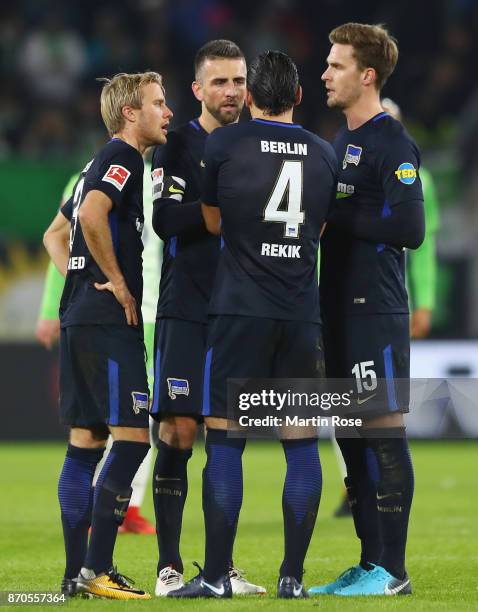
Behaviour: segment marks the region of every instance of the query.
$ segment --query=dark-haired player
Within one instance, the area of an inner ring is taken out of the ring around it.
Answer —
[[[160,422],[158,451],[153,477],[153,496],[156,516],[159,556],[155,594],[161,596],[183,585],[183,565],[179,550],[183,511],[187,493],[187,465],[196,435],[198,422],[201,421],[203,373],[207,331],[207,311],[220,249],[219,238],[208,233],[202,217],[199,199],[202,181],[204,148],[208,135],[217,128],[237,121],[244,104],[246,81],[246,65],[242,51],[234,42],[227,40],[214,40],[207,43],[197,52],[195,60],[195,80],[192,85],[194,95],[201,103],[200,117],[171,131],[166,145],[156,148],[153,159],[153,191],[154,205],[153,226],[165,243],[155,335],[155,383],[151,415]],[[234,594],[265,593],[265,588],[249,583],[231,562],[230,576]]]
[[[405,569],[405,552],[408,522],[414,487],[413,470],[405,434],[402,412],[408,409],[408,394],[397,381],[409,378],[409,317],[404,275],[404,248],[418,248],[424,237],[423,197],[419,175],[419,152],[402,125],[382,110],[379,92],[396,65],[398,54],[396,42],[382,26],[348,23],[333,30],[329,36],[332,46],[327,61],[328,66],[322,77],[327,90],[328,106],[341,108],[348,123],[337,135],[334,145],[339,163],[337,198],[322,239],[320,280],[327,376],[335,378],[355,378],[360,395],[359,404],[374,405],[379,380],[386,381],[387,399],[378,401],[376,416],[365,418],[360,437],[337,437],[347,469],[346,486],[357,535],[361,542],[361,561],[328,585],[313,588],[311,592],[344,595],[390,595],[411,593],[411,585]]]
[[[319,235],[335,191],[337,167],[332,147],[292,121],[294,108],[302,99],[296,66],[288,56],[278,51],[270,51],[257,57],[249,67],[246,98],[253,120],[221,129],[211,135],[206,146],[203,212],[208,229],[217,235],[221,231],[223,243],[210,306],[212,317],[208,332],[208,348],[205,365],[203,414],[207,425],[207,461],[203,474],[203,503],[206,531],[205,570],[181,589],[169,593],[169,597],[232,597],[232,591],[227,570],[232,551],[242,500],[242,455],[246,440],[227,436],[226,382],[228,378],[316,377],[321,360],[317,258]],[[282,440],[287,466],[283,495],[285,551],[278,582],[278,597],[299,598],[308,596],[302,584],[303,564],[315,523],[321,492],[321,468],[314,430],[308,438],[293,439],[285,434]]]
[[[142,155],[148,146],[166,142],[167,127],[172,114],[166,105],[161,76],[154,72],[139,74],[119,74],[105,83],[101,96],[101,113],[111,139],[84,168],[71,198],[46,232],[44,242],[55,265],[66,277],[60,308],[61,335],[60,358],[60,409],[63,421],[70,426],[70,441],[58,487],[66,554],[66,569],[61,591],[72,596],[78,591],[113,599],[150,599],[149,594],[136,588],[114,568],[112,558],[118,527],[122,522],[130,500],[132,480],[149,449],[148,407],[149,397],[144,355],[143,329],[140,310],[142,295],[143,162]],[[110,432],[114,441],[109,456],[97,481],[93,505],[92,482],[95,468],[102,455]],[[91,520],[91,536],[88,544],[88,529]]]

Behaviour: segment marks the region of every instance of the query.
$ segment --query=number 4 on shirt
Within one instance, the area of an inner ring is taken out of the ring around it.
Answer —
[[[275,184],[264,211],[264,222],[276,222],[285,224],[284,237],[291,238],[299,238],[299,226],[304,223],[304,213],[301,209],[302,203],[302,192],[303,176],[302,161],[296,161],[288,160],[283,162]]]

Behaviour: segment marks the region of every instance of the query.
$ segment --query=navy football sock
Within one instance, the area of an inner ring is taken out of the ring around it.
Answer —
[[[153,497],[156,521],[159,556],[157,571],[159,576],[160,570],[171,564],[178,572],[183,573],[183,565],[180,555],[179,547],[182,523],[183,511],[188,489],[187,470],[187,464],[192,454],[192,449],[183,450],[171,446],[160,440],[157,444],[158,452],[153,472]]]
[[[286,440],[282,441],[287,464],[287,470],[284,485],[282,501],[284,522],[285,550],[284,558],[280,570],[280,576],[294,576],[298,582],[302,582],[303,564],[314,528],[321,497],[322,485],[322,475],[321,466],[316,439],[306,439],[302,440]]]
[[[204,575],[207,581],[214,582],[224,575],[228,573],[242,500],[243,490],[242,456],[245,445],[245,439],[235,439],[227,437],[227,431],[208,429],[206,440],[207,463],[203,471],[203,506],[205,522],[206,540]]]
[[[69,444],[58,484],[58,495],[60,506],[66,557],[65,578],[76,578],[82,566],[86,554],[88,541],[88,531],[91,521],[91,513],[93,502],[93,492],[92,483],[96,466],[104,453],[104,448],[81,448]]]
[[[118,528],[124,519],[131,495],[131,483],[140,465],[144,459],[149,449],[149,443],[126,441],[115,441],[98,479],[95,489],[95,497],[92,520],[92,528],[89,546],[83,566],[92,570],[97,574],[109,569],[112,564],[112,557]]]
[[[372,479],[373,475],[373,459],[370,455],[370,451],[367,447],[367,441],[360,438],[345,438],[337,437],[337,441],[341,450],[347,469],[347,476],[345,480],[345,484],[354,522],[356,533],[361,543],[361,549],[360,564],[366,569],[370,568],[370,563],[378,564],[382,546],[376,499],[376,486]]]
[[[407,441],[404,435],[404,429],[402,428],[396,431],[397,437],[369,439],[369,445],[375,451],[379,472],[379,479],[377,489],[377,501],[378,515],[382,533],[383,547],[380,559],[378,563],[398,579],[402,579],[405,573],[405,554],[409,517],[414,488],[414,479],[413,468]]]

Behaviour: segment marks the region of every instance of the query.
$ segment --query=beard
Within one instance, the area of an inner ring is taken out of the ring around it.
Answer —
[[[217,108],[205,104],[206,108],[211,115],[223,126],[233,123],[237,120],[242,110],[242,106],[237,106],[231,111],[225,110],[221,107]]]

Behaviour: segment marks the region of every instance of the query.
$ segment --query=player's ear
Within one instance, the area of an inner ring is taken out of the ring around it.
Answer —
[[[376,72],[374,68],[366,68],[364,71],[363,81],[364,85],[369,86],[373,85],[375,83],[376,79]]]
[[[124,118],[128,121],[133,123],[136,122],[136,115],[135,111],[138,109],[134,109],[130,106],[123,106],[121,110],[121,112]]]
[[[193,93],[197,100],[201,102],[203,101],[202,88],[201,84],[197,81],[193,81],[192,85],[192,89]]]
[[[296,93],[295,104],[293,105],[298,106],[299,106],[302,100],[302,87],[299,85]]]
[[[246,107],[251,108],[251,107],[253,103],[252,95],[249,90],[246,89],[245,102]]]

